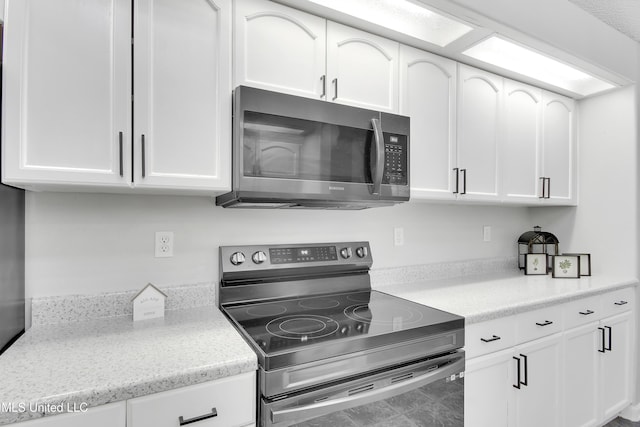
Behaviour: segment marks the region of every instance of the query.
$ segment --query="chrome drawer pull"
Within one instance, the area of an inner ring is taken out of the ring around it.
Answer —
[[[621,301],[613,303],[616,305],[621,306],[627,304],[627,301],[625,301],[621,300]]]
[[[546,320],[546,321],[542,323],[536,322],[536,325],[541,326],[545,326],[550,325],[554,322],[550,321]]]
[[[488,339],[484,338],[481,338],[481,342],[482,341],[486,343],[487,343],[499,340],[501,339],[501,337],[494,335],[492,337]]]
[[[190,424],[208,419],[213,418],[218,416],[217,411],[215,407],[214,406],[211,413],[195,417],[190,419],[184,420],[183,416],[179,416],[179,425],[182,426]]]
[[[589,315],[594,313],[595,312],[591,310],[587,310],[583,312],[581,311],[580,310],[579,314],[584,315]]]

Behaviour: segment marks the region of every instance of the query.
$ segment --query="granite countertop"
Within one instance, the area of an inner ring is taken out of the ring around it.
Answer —
[[[479,276],[467,276],[453,279],[433,280],[391,285],[374,286],[375,289],[419,303],[463,316],[467,325],[536,309],[621,288],[638,285],[638,279],[604,276],[593,276],[576,279],[554,279],[549,276],[525,276],[521,273],[511,272]]]
[[[69,405],[85,403],[91,407],[257,370],[257,356],[216,307],[209,306],[183,310],[167,311],[165,318],[133,322],[130,316],[63,324],[34,326],[0,357],[0,405],[0,426],[49,414],[29,410],[30,405],[41,404],[54,406],[60,404]]]

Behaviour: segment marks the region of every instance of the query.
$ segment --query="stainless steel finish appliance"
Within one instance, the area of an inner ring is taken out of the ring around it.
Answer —
[[[391,205],[409,200],[409,117],[347,106],[325,101],[293,96],[249,87],[240,86],[234,90],[233,107],[232,192],[217,197],[216,203],[224,207],[247,208],[289,208],[356,209]]]
[[[24,252],[25,248],[24,197],[24,191],[0,184],[0,355],[25,331],[25,287]]]
[[[372,264],[371,250],[368,242],[338,242],[317,244],[231,246],[220,248],[221,279],[217,294],[220,307],[256,353],[259,361],[257,407],[258,426],[325,425],[373,425],[376,421],[392,425],[412,425],[410,420],[436,419],[448,426],[463,426],[464,326],[464,318],[371,289],[369,271]]]

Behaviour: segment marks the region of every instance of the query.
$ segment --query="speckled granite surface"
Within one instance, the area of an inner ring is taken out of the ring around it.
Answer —
[[[90,407],[181,387],[255,370],[257,366],[256,355],[216,307],[211,306],[185,310],[167,311],[165,319],[152,319],[134,323],[129,316],[75,323],[34,326],[0,357],[0,407],[0,425],[21,421],[46,415],[27,410],[31,404],[86,404]],[[20,404],[26,407],[27,411],[20,411]],[[13,410],[7,406],[13,404]]]
[[[398,284],[372,283],[375,289],[443,310],[464,316],[467,325],[536,309],[621,288],[638,285],[638,279],[602,276],[583,277],[579,279],[554,279],[549,276],[525,276],[521,273],[508,272],[479,276],[473,275],[451,279],[420,281]]]
[[[132,315],[132,299],[139,291],[133,291],[104,293],[91,295],[73,295],[33,298],[31,303],[32,311],[32,326],[40,325],[75,322],[83,322],[87,320]],[[198,284],[160,288],[167,296],[165,310],[181,310],[215,305],[215,287],[213,283],[200,283]]]

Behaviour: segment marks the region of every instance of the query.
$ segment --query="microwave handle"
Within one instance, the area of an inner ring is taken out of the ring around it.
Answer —
[[[371,153],[370,167],[373,184],[372,195],[379,195],[381,187],[384,170],[384,164],[385,158],[383,133],[380,120],[372,117],[371,122],[374,132],[375,144],[372,148]],[[374,146],[375,148],[375,156],[374,153]]]

